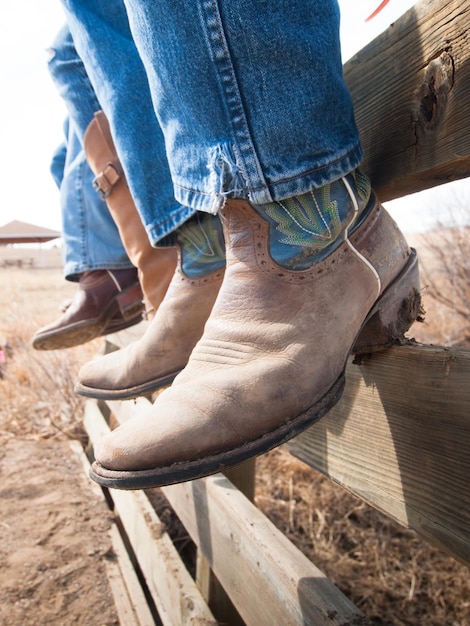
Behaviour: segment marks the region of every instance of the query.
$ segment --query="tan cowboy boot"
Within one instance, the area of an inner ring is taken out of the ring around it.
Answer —
[[[136,416],[106,436],[96,450],[91,475],[95,481],[112,487],[134,489],[185,481],[223,470],[270,449],[294,437],[330,410],[341,396],[347,359],[358,339],[361,351],[381,350],[401,338],[420,312],[418,264],[415,252],[409,248],[399,229],[371,192],[364,176],[349,175],[318,190],[290,199],[256,207],[243,200],[228,200],[221,214],[227,246],[227,268],[222,286],[203,333],[184,370],[158,398],[146,414]]]
[[[147,315],[151,316],[158,307],[164,296],[176,268],[177,251],[173,248],[153,248],[149,239],[130,193],[112,138],[108,121],[103,111],[98,111],[87,129],[84,138],[84,148],[88,164],[96,176],[94,183],[95,188],[106,203],[118,228],[123,245],[133,265],[138,268],[140,281],[147,309]]]
[[[125,399],[147,394],[170,383],[184,367],[203,330],[221,285],[225,267],[225,253],[221,226],[218,217],[199,213],[196,218],[187,223],[177,231],[179,258],[178,268],[164,298],[143,337],[124,348],[89,362],[81,368],[75,390],[80,395],[103,399]]]

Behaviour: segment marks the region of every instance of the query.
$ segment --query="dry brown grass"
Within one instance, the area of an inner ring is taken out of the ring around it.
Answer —
[[[429,233],[423,240],[422,250],[424,254],[424,260],[422,272],[422,278],[427,290],[429,303],[433,308],[434,314],[429,318],[433,320],[433,326],[434,335],[447,345],[470,346],[470,226],[462,226],[436,230]]]
[[[426,312],[425,323],[413,326],[413,335],[417,341],[449,346],[470,346],[470,226],[459,227],[455,226],[444,229],[440,228],[420,235],[415,235],[411,243],[417,248],[419,256],[423,304]]]
[[[414,532],[405,529],[334,484],[283,450],[277,449],[257,460],[256,503],[278,528],[305,554],[378,626],[468,626],[470,622],[470,585],[468,569],[429,544],[420,540]]]
[[[0,271],[0,288],[5,301],[0,313],[0,345],[7,345],[6,360],[0,385],[0,440],[18,436],[29,436],[37,438],[48,438],[56,436],[82,437],[81,420],[83,401],[72,392],[78,368],[98,350],[98,341],[69,350],[42,352],[33,350],[30,345],[31,338],[37,328],[54,320],[58,316],[60,303],[74,293],[75,285],[64,281],[59,270],[28,270],[10,269]]]
[[[470,586],[468,569],[421,540],[412,532],[404,529],[333,484],[283,450],[276,450],[258,459],[256,503],[272,521],[310,558],[378,625],[403,626],[470,626]],[[30,349],[29,340],[36,328],[54,319],[61,301],[72,294],[75,286],[62,280],[60,270],[0,270],[0,286],[4,299],[0,320],[0,343],[9,342],[11,352],[0,387],[0,440],[17,437],[48,438],[81,437],[82,401],[72,391],[78,367],[99,351],[101,340],[65,351],[40,353]],[[430,326],[417,327],[419,341],[426,341],[426,331]],[[439,343],[439,324],[432,322],[433,341]],[[425,309],[434,308],[425,295]]]

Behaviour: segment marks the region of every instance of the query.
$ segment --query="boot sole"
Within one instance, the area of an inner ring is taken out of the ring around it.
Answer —
[[[138,397],[147,396],[160,389],[171,384],[178,374],[184,367],[183,366],[175,372],[133,387],[124,389],[112,390],[97,388],[93,388],[80,383],[76,383],[74,390],[79,395],[90,398],[102,400],[127,400],[134,399]]]
[[[96,482],[105,487],[131,490],[158,487],[196,479],[228,469],[284,443],[301,433],[331,410],[340,399],[344,389],[346,362],[342,373],[326,394],[305,412],[283,424],[274,430],[228,451],[221,452],[195,460],[175,463],[171,465],[147,470],[129,471],[108,470],[95,460],[90,470],[90,477]],[[370,311],[363,324],[351,351],[362,354],[375,351],[382,350],[396,342],[404,343],[404,334],[421,313],[421,301],[419,289],[419,276],[416,252],[412,250],[409,260],[402,271],[380,297]]]
[[[90,470],[90,477],[96,482],[106,487],[131,490],[151,488],[183,482],[199,478],[226,470],[282,444],[299,434],[328,412],[339,400],[344,388],[344,375],[342,375],[320,402],[304,413],[258,439],[244,444],[234,449],[192,461],[176,463],[169,466],[150,470],[132,471],[124,471],[108,470],[95,461]]]
[[[132,326],[142,321],[142,313],[140,312],[133,318],[108,327],[108,319],[70,325],[59,332],[54,332],[35,338],[32,345],[37,350],[53,350],[70,348],[81,345],[101,336],[114,333]]]

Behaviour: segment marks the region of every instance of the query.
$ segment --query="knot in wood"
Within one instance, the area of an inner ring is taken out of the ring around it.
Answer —
[[[419,92],[419,115],[420,121],[423,127],[428,130],[432,130],[436,129],[443,118],[447,103],[448,95],[453,87],[454,79],[454,64],[451,55],[447,52],[442,52],[439,57],[432,60],[427,66],[424,79]]]

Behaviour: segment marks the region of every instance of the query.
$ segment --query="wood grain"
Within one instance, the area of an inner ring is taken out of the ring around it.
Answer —
[[[463,562],[470,566],[470,350],[411,345],[396,347],[364,360],[360,366],[349,363],[347,370],[347,383],[343,397],[336,407],[319,422],[287,445],[290,452],[355,494]]]
[[[423,0],[417,3],[388,29],[345,64],[345,78],[352,95],[365,156],[362,168],[369,174],[381,200],[389,200],[470,175],[470,49],[468,32],[470,25],[470,0]]]

